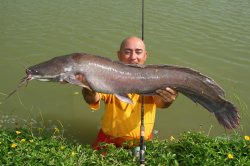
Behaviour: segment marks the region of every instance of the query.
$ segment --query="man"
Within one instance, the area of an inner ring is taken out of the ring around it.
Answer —
[[[101,123],[101,128],[99,132],[98,137],[93,146],[96,150],[97,149],[101,148],[97,145],[101,142],[112,143],[117,147],[124,146],[132,146],[136,145],[139,141],[140,135],[141,113],[141,96],[134,94],[128,94],[134,104],[129,104],[121,101],[116,97],[112,94],[103,94],[88,90],[83,88],[82,93],[85,100],[90,106],[90,108],[94,110],[98,110],[100,106],[100,100],[103,100],[105,104],[105,111]],[[167,86],[165,90],[159,90],[155,91],[160,95],[152,96],[145,96],[144,99],[144,114],[145,134],[144,138],[148,140],[152,139],[152,132],[154,124],[155,119],[156,107],[161,108],[166,108],[170,106],[177,96],[177,92],[169,88]],[[121,44],[120,49],[117,53],[118,58],[121,62],[129,64],[136,64],[143,65],[147,58],[147,52],[143,41],[140,38],[132,36],[125,39]],[[77,77],[80,81],[85,82],[84,76],[78,74]]]

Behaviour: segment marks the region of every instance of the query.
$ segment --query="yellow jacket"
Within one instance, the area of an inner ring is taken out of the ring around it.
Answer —
[[[124,103],[118,99],[115,95],[111,94],[105,94],[99,93],[100,97],[105,103],[105,111],[101,121],[101,126],[104,133],[115,138],[119,137],[124,138],[139,139],[140,137],[141,114],[141,97],[136,94],[127,94],[133,102],[133,104]],[[155,118],[156,109],[156,105],[152,96],[144,96],[144,115],[145,137],[146,141],[152,132],[154,124]],[[90,105],[90,108],[97,111],[100,107],[100,101]]]

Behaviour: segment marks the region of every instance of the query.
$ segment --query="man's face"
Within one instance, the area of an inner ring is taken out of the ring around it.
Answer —
[[[144,61],[145,63],[147,57],[147,53],[145,49],[145,45],[144,45],[143,41],[138,38],[130,38],[126,40],[120,50],[119,52],[118,50],[118,56],[119,60],[125,63],[130,64],[144,64]]]

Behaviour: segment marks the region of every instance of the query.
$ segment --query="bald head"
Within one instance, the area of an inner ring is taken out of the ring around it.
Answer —
[[[134,36],[130,36],[132,37],[128,37],[123,40],[120,46],[120,50],[122,50],[123,47],[126,46],[127,43],[136,43],[141,44],[144,48],[145,50],[145,45],[141,38]]]
[[[147,54],[144,42],[139,38],[135,36],[131,36],[133,37],[129,37],[123,40],[120,47],[120,50],[117,52],[119,60],[125,63],[134,64],[144,64],[145,60],[146,62]]]

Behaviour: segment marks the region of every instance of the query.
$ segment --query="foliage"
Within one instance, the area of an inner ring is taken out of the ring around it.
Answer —
[[[49,135],[34,134],[31,130],[20,128],[13,130],[9,130],[0,128],[0,165],[80,165],[139,165],[139,160],[131,155],[130,151],[122,148],[116,148],[112,145],[108,145],[105,153],[93,150],[90,145],[82,145],[78,143],[69,142],[60,134],[60,130],[57,128]],[[241,136],[238,134],[228,137],[219,137],[211,138],[200,132],[185,132],[187,133],[182,133],[178,139],[172,138],[169,140],[164,140],[160,141],[156,139],[150,142],[146,142],[146,165],[250,165],[250,145],[249,136]]]
[[[168,163],[165,165],[250,165],[250,145],[249,136],[243,137],[237,134],[229,137],[219,137],[211,138],[200,132],[186,132],[181,134],[179,139],[170,141],[169,140],[159,141],[155,140],[151,142],[147,149],[150,153],[147,155],[148,161],[151,157],[155,163],[149,163],[157,166],[157,163]],[[154,159],[158,157],[158,161]]]

